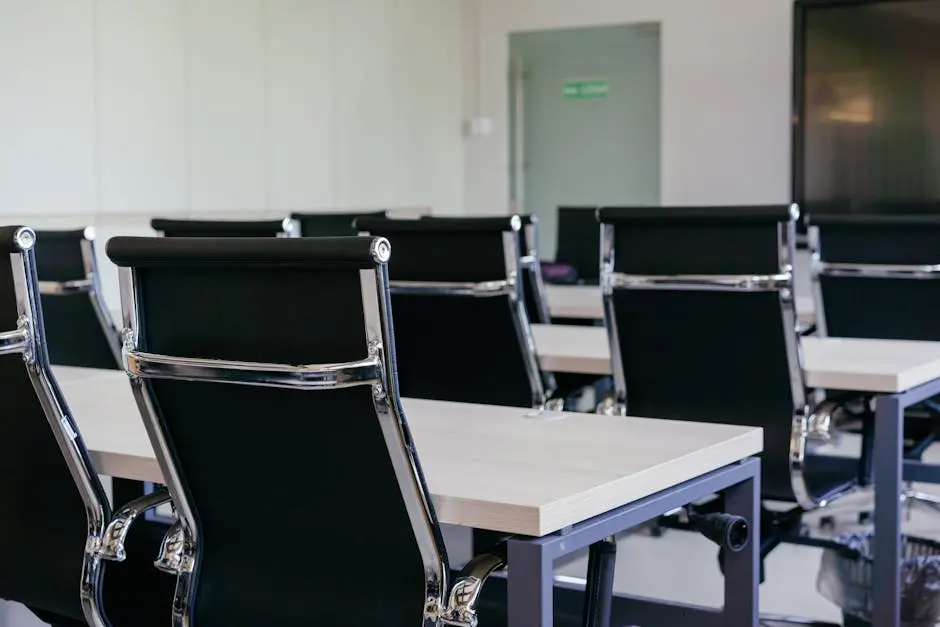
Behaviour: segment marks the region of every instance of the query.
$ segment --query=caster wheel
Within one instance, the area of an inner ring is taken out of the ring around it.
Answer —
[[[658,524],[650,525],[649,532],[649,536],[656,538],[660,538],[664,535],[666,530]]]
[[[866,525],[872,523],[872,512],[868,511],[863,511],[858,513],[858,523],[861,525]]]
[[[836,521],[834,516],[822,516],[819,521],[819,529],[826,531],[833,531],[836,526]]]

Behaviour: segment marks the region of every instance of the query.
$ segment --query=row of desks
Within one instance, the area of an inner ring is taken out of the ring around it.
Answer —
[[[405,399],[403,404],[438,517],[444,523],[522,535],[508,542],[510,568],[507,599],[510,625],[514,627],[550,627],[553,623],[553,562],[559,558],[715,492],[726,492],[726,510],[756,521],[759,498],[759,463],[751,458],[764,448],[761,428],[565,413],[548,413],[524,409]],[[124,372],[55,366],[55,376],[100,474],[160,483],[164,482]],[[735,599],[721,610],[707,610],[632,600],[628,617],[660,616],[652,625],[675,625],[674,615],[686,617],[692,625],[757,626],[757,542],[730,558],[726,568],[726,599]],[[277,503],[253,502],[252,515],[277,515]]]
[[[870,393],[876,396],[876,408],[873,456],[875,499],[873,556],[875,565],[873,579],[874,627],[898,627],[900,623],[901,575],[901,504],[902,482],[919,480],[940,481],[937,467],[903,459],[904,414],[906,409],[940,394],[940,342],[931,342],[803,337],[801,341],[802,364],[806,385],[812,388]],[[554,325],[535,325],[533,331],[542,367],[549,371],[586,373],[602,375],[611,373],[611,358],[606,329],[599,327],[581,327]],[[818,456],[818,463],[854,467],[855,460]],[[681,349],[677,349],[675,358],[681,358]]]
[[[940,377],[940,343],[905,341],[803,337],[801,341],[804,373],[807,386],[813,388],[881,393],[893,393],[905,391]],[[607,375],[611,373],[611,358],[606,328],[557,325],[533,325],[533,332],[542,367],[547,371]]]

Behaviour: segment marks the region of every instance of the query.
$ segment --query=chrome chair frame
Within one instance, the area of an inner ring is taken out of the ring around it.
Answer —
[[[783,323],[791,391],[794,401],[790,445],[790,481],[797,505],[806,511],[826,506],[832,501],[854,491],[852,488],[814,497],[809,490],[804,474],[808,444],[815,440],[824,440],[828,437],[831,418],[828,406],[811,409],[807,399],[803,368],[803,355],[797,332],[797,318],[793,288],[793,261],[795,257],[795,221],[799,216],[799,207],[795,204],[790,207],[791,221],[778,226],[778,257],[779,273],[771,275],[687,275],[653,276],[629,275],[614,272],[614,242],[615,226],[601,223],[601,282],[605,320],[611,356],[614,385],[614,397],[598,411],[627,416],[628,392],[622,363],[613,298],[614,291],[623,289],[684,291],[695,290],[742,292],[770,291],[778,293]]]
[[[113,539],[125,536],[133,516],[127,516],[131,511],[140,512],[167,502],[168,498],[164,492],[155,493],[129,504],[113,515],[105,493],[76,424],[53,374],[45,347],[45,338],[40,321],[40,283],[37,276],[34,248],[36,241],[35,231],[23,226],[15,233],[15,241],[20,252],[9,255],[17,302],[18,322],[16,330],[0,333],[0,355],[21,354],[29,377],[63,457],[83,501],[87,518],[87,535],[83,557],[81,581],[76,582],[85,619],[93,627],[110,627],[102,602],[102,581],[105,560],[123,561],[125,555],[114,551]]]
[[[311,365],[296,365],[185,358],[137,351],[138,332],[141,326],[135,274],[132,268],[119,268],[124,330],[124,366],[130,378],[132,390],[170,495],[177,506],[180,521],[167,534],[155,565],[162,570],[176,573],[178,577],[172,621],[173,627],[189,627],[196,588],[193,574],[199,559],[200,540],[193,507],[187,497],[155,408],[155,401],[144,382],[148,379],[203,381],[227,384],[289,388],[314,392],[356,386],[371,386],[376,416],[380,423],[421,555],[426,575],[424,627],[450,625],[458,627],[474,627],[476,623],[475,603],[486,575],[505,565],[505,558],[493,555],[472,561],[454,583],[448,599],[448,571],[441,540],[435,532],[437,524],[431,505],[431,498],[420,477],[414,445],[404,425],[405,419],[397,384],[388,377],[395,367],[384,348],[392,343],[391,310],[387,264],[392,249],[385,238],[377,238],[372,247],[374,269],[359,271],[366,330],[365,357],[357,362]]]
[[[121,364],[121,337],[102,295],[95,251],[95,229],[89,226],[84,229],[81,245],[81,252],[85,275],[85,279],[61,282],[53,281],[39,281],[40,294],[46,296],[70,296],[78,294],[87,294],[97,318],[108,340],[114,354],[116,364]]]
[[[483,298],[508,296],[510,312],[524,360],[532,395],[532,407],[539,409],[551,408],[558,405],[555,399],[550,399],[554,389],[547,389],[544,382],[529,318],[525,308],[519,271],[527,271],[520,248],[519,235],[521,220],[517,214],[511,217],[511,231],[503,233],[505,276],[494,280],[479,282],[435,282],[413,281],[390,281],[391,294],[412,294]]]
[[[282,220],[282,231],[276,234],[276,237],[281,238],[288,238],[301,237],[299,222],[297,220],[287,217]],[[158,236],[163,237],[167,236],[164,232],[154,229]],[[182,221],[188,218],[177,218]]]

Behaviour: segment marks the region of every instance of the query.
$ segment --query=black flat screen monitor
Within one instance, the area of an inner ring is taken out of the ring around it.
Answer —
[[[596,207],[559,207],[558,211],[556,252],[555,261],[573,266],[580,282],[594,284],[599,283],[600,267],[600,227],[596,217]]]
[[[813,213],[909,213],[940,212],[940,0],[798,0],[795,4],[793,178],[793,196],[811,220]]]

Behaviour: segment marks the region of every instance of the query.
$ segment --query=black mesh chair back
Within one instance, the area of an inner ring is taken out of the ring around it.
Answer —
[[[792,290],[796,206],[748,207],[602,208],[598,214],[603,227],[602,284],[618,411],[632,415],[763,427],[765,441],[762,485],[764,497],[795,502],[806,508],[814,506],[821,496],[802,474],[806,442],[801,425],[809,412],[804,388]],[[827,493],[845,486],[821,488]]]
[[[125,345],[125,361],[155,452],[180,516],[184,567],[179,574],[174,624],[204,627],[323,625],[421,625],[441,605],[446,589],[446,555],[399,398],[387,279],[388,241],[378,238],[346,238],[244,239],[113,238],[107,252],[120,269],[124,322],[137,341]]]
[[[300,213],[292,213],[291,217],[299,226],[299,233],[301,237],[321,237],[356,236],[358,232],[353,225],[358,218],[385,218],[387,212],[383,210],[372,212],[338,212],[320,213],[316,212]]]
[[[94,230],[90,227],[82,230],[52,231],[37,231],[38,244],[35,249],[48,350],[51,363],[57,365],[107,369],[120,368],[120,338],[101,292],[94,248]]]
[[[0,534],[8,540],[0,558],[0,598],[23,603],[47,620],[107,625],[101,605],[103,567],[94,550],[101,542],[111,511],[80,434],[51,371],[43,329],[43,319],[34,254],[36,234],[26,227],[1,227],[0,247],[8,260],[0,270],[0,385],[6,410],[0,423],[0,496],[5,512],[0,518]]]
[[[151,228],[164,237],[220,237],[244,238],[267,237],[298,237],[298,227],[295,221],[289,218],[274,220],[253,220],[245,221],[170,219],[154,218],[151,222]]]
[[[940,320],[930,312],[940,311],[940,215],[898,215],[812,215],[811,220],[811,238],[814,251],[813,276],[816,305],[817,330],[822,336],[931,341],[940,341]]]
[[[580,283],[597,284],[600,273],[599,263],[600,239],[600,230],[596,217],[596,207],[559,207],[557,215],[557,241],[555,261],[569,265],[575,269]]]
[[[361,219],[355,224],[360,231],[388,238],[397,252],[389,264],[399,350],[399,375],[403,394],[407,397],[523,407],[544,405],[547,399],[519,279],[521,259],[518,234],[522,223],[518,216],[491,218],[404,220]],[[444,366],[441,361],[441,348],[449,346],[456,357]]]

